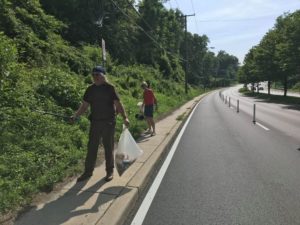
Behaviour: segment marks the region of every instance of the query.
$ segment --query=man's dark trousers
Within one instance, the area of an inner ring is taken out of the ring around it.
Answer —
[[[90,130],[89,135],[88,150],[86,157],[85,166],[85,173],[92,174],[95,166],[99,145],[101,138],[104,147],[105,153],[106,167],[106,171],[107,173],[111,173],[113,172],[114,164],[114,141],[115,125],[115,121],[91,121]]]

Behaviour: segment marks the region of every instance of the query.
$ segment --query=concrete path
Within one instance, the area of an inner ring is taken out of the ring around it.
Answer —
[[[168,116],[156,123],[157,134],[153,138],[148,135],[144,135],[138,140],[138,144],[144,153],[135,163],[131,165],[125,173],[120,178],[115,170],[113,181],[108,182],[104,182],[105,168],[103,164],[95,169],[94,174],[88,181],[84,182],[76,183],[76,179],[64,186],[61,190],[51,194],[52,197],[49,201],[37,206],[21,216],[15,223],[17,225],[58,225],[62,224],[67,225],[110,225],[123,224],[138,199],[140,194],[145,187],[152,172],[162,156],[164,152],[168,151],[172,143],[188,115],[196,104],[203,96],[200,96],[188,102]],[[185,118],[180,120],[178,118]]]

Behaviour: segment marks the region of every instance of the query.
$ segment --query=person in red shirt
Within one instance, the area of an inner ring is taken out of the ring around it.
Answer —
[[[148,126],[148,132],[151,132],[152,130],[151,136],[152,136],[156,135],[155,128],[155,123],[153,119],[154,104],[155,105],[157,110],[157,101],[154,94],[152,89],[150,89],[148,84],[145,82],[143,82],[141,86],[142,87],[144,91],[143,96],[143,103],[142,108],[144,108],[144,115],[146,119]]]

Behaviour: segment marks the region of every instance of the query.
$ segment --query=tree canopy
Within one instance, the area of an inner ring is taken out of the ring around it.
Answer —
[[[268,81],[269,93],[270,93],[271,82],[278,82],[282,84],[284,90],[284,94],[286,97],[287,89],[293,87],[300,79],[300,10],[293,13],[286,13],[278,18],[274,27],[268,32],[267,32],[258,45],[251,49],[245,58],[244,63],[239,72],[239,80],[242,82],[258,83],[262,81]]]
[[[163,6],[163,1],[157,0],[143,0],[136,6],[134,0],[111,0],[107,1],[101,0],[75,0],[59,1],[41,0],[41,3],[46,12],[63,21],[65,25],[61,34],[66,39],[75,46],[85,43],[90,44],[98,44],[101,38],[105,39],[107,48],[113,59],[120,63],[125,65],[136,64],[144,64],[153,66],[160,69],[167,79],[182,80],[184,76],[184,62],[186,55],[185,43],[187,42],[188,50],[188,63],[189,67],[188,74],[190,84],[195,85],[199,85],[202,81],[204,76],[212,78],[211,70],[205,71],[206,67],[202,66],[205,54],[210,54],[207,47],[209,40],[208,36],[188,33],[187,41],[184,38],[184,23],[183,14],[179,10],[167,9]],[[218,78],[230,81],[236,78],[238,63],[237,58],[222,51],[227,57],[232,59],[226,61],[224,57],[213,56],[215,61],[223,60],[221,63],[214,63],[214,66],[221,65],[220,69],[215,67],[214,71],[218,70]]]

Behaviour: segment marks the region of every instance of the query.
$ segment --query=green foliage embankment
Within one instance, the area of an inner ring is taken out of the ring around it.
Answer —
[[[1,91],[0,102],[1,106],[0,117],[0,147],[1,151],[0,160],[0,187],[1,191],[0,198],[0,209],[1,213],[13,210],[30,202],[35,193],[51,190],[54,184],[75,173],[79,172],[82,168],[82,161],[85,156],[89,123],[85,115],[76,125],[70,125],[62,118],[40,113],[44,111],[69,116],[76,110],[81,101],[84,90],[91,82],[91,77],[78,75],[68,69],[53,66],[28,68],[25,63],[17,63],[18,56],[16,47],[10,39],[1,34],[0,45],[2,57],[1,68]],[[111,65],[108,80],[115,85],[128,113],[131,124],[130,130],[136,138],[146,125],[143,121],[137,121],[134,117],[138,110],[137,103],[142,100],[142,91],[140,87],[141,82],[145,80],[149,81],[157,96],[159,104],[159,111],[156,115],[165,113],[177,107],[193,96],[200,94],[200,90],[190,89],[189,95],[184,95],[183,81],[179,83],[171,80],[164,80],[160,71],[151,67],[135,65],[130,67]],[[96,48],[89,46],[89,53],[82,57],[88,58],[95,53]],[[116,140],[120,133],[122,121],[119,117],[117,125]]]
[[[38,0],[24,1],[16,1],[0,0],[0,163],[0,215],[19,209],[29,203],[34,195],[42,191],[50,191],[54,184],[83,170],[82,161],[85,156],[89,123],[86,114],[76,125],[71,125],[63,118],[43,113],[48,112],[58,114],[67,117],[73,114],[80,104],[84,92],[87,86],[91,84],[90,69],[101,61],[101,53],[98,47],[91,44],[77,44],[75,48],[60,36],[67,26],[53,17],[45,14]],[[134,117],[138,110],[137,103],[142,100],[142,92],[140,85],[143,80],[149,81],[156,94],[159,104],[159,111],[154,115],[157,117],[165,114],[202,92],[198,89],[190,87],[188,95],[184,94],[183,79],[184,74],[178,58],[170,63],[158,62],[154,65],[134,65],[125,67],[113,61],[107,53],[107,62],[108,78],[115,86],[128,113],[131,123],[130,130],[136,138],[146,125],[143,121],[137,121]],[[116,141],[120,133],[122,120],[119,118],[117,122]]]

